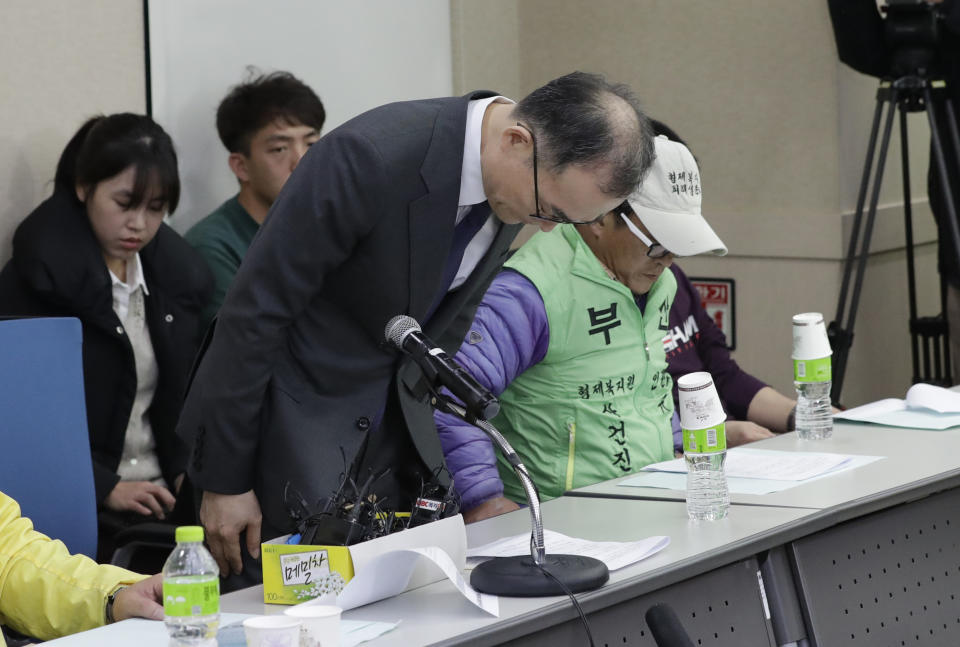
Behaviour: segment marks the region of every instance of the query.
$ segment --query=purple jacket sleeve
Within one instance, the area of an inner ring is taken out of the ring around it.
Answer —
[[[703,370],[709,371],[713,377],[721,399],[727,408],[728,415],[735,420],[746,420],[747,409],[754,396],[765,384],[740,368],[730,355],[724,334],[702,307],[699,296],[689,280],[679,267],[673,264],[672,269],[678,281],[678,295],[682,290],[688,294],[687,303],[697,323],[700,333],[696,341],[696,352]],[[678,306],[683,300],[678,297],[675,301],[674,307]]]
[[[527,278],[512,270],[504,270],[492,282],[477,310],[474,321],[455,359],[485,387],[498,397],[516,377],[543,359],[548,348],[549,328],[544,304],[538,290]],[[449,414],[435,412],[434,417],[447,464],[461,498],[463,510],[468,510],[489,499],[502,496],[503,486],[498,474],[495,449],[485,433]]]

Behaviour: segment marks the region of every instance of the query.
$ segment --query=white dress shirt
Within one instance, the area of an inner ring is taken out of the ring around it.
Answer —
[[[145,296],[149,294],[138,253],[127,262],[127,282],[122,281],[111,272],[113,308],[121,322],[133,349],[137,381],[134,401],[127,425],[118,473],[123,481],[152,481],[162,483],[162,473],[155,450],[155,442],[148,414],[157,385],[158,368],[146,320],[145,305]]]
[[[501,96],[487,98],[470,101],[468,105],[460,188],[456,223],[459,224],[473,206],[487,200],[482,181],[481,154],[482,121],[487,107],[493,102],[514,103],[513,101]],[[476,267],[489,248],[501,224],[492,212],[485,224],[471,240],[465,249],[461,263],[449,289],[453,290],[461,286]]]

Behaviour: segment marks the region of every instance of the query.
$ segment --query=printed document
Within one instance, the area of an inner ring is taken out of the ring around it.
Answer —
[[[790,481],[802,481],[842,468],[852,460],[852,456],[832,453],[800,452],[755,449],[743,447],[738,447],[727,451],[725,470],[727,477],[751,478]],[[651,471],[685,473],[687,469],[685,459],[681,458],[645,466],[642,470]]]
[[[905,400],[895,399],[886,399],[864,405],[835,414],[836,419],[850,420],[892,426],[932,430],[941,430],[960,426],[960,393],[941,387],[925,384],[917,384],[908,389]]]

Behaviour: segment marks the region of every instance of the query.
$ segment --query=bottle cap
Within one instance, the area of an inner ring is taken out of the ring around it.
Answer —
[[[175,532],[175,540],[179,543],[202,542],[204,538],[204,530],[202,526],[179,526]]]
[[[701,429],[720,424],[726,419],[711,373],[702,371],[683,375],[677,380],[679,405],[679,412],[682,429]]]
[[[793,316],[793,338],[792,359],[797,360],[809,360],[826,358],[831,356],[832,352],[824,323],[822,314],[814,312],[797,314]]]

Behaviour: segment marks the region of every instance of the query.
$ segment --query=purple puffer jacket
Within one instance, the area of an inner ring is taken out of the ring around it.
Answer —
[[[472,325],[455,359],[492,393],[499,396],[516,377],[545,357],[549,343],[549,327],[544,303],[536,287],[523,275],[508,269],[501,272],[491,284],[478,308]],[[498,473],[495,450],[489,438],[481,431],[449,414],[435,412],[434,417],[447,465],[462,500],[462,509],[468,510],[487,500],[503,495],[503,486]]]

